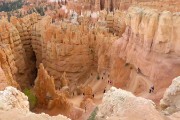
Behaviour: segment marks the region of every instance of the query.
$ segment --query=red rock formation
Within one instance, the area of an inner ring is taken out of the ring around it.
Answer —
[[[43,64],[40,64],[38,72],[38,75],[35,81],[35,85],[34,88],[36,96],[38,100],[38,103],[39,107],[46,107],[51,108],[51,109],[56,107],[63,110],[67,110],[67,112],[70,108],[70,104],[66,98],[66,96],[62,93],[58,94],[55,89],[54,78],[48,75],[47,71],[44,68]]]
[[[14,56],[14,60],[10,59],[15,62],[15,65],[17,69],[16,69],[17,71],[15,75],[13,75],[17,78],[15,78],[20,84],[21,82],[21,86],[28,85],[25,83],[28,83],[28,79],[26,82],[27,75],[27,71],[26,73],[27,67],[25,63],[25,59],[26,57],[24,49],[22,45],[22,44],[19,34],[18,30],[10,23],[8,21],[4,20],[3,19],[0,23],[1,39],[1,43],[5,44],[9,44],[10,46],[10,50]],[[22,64],[19,64],[20,63]]]
[[[13,86],[17,88],[20,88],[16,81],[15,76],[15,75],[17,71],[17,69],[13,60],[14,58],[14,57],[9,46],[7,45],[2,45],[4,44],[0,45],[0,63],[1,67],[0,65],[1,74],[0,85],[0,89],[2,90],[6,89],[4,88],[8,86]]]
[[[32,37],[31,39],[32,29],[33,25],[37,22],[38,18],[38,15],[36,14],[33,14],[29,15],[21,19],[19,19],[15,17],[11,17],[11,23],[16,27],[19,32],[20,38],[22,43],[21,43],[25,51],[25,57],[24,57],[26,62],[25,63],[28,69],[26,71],[27,76],[26,80],[31,84],[33,84],[33,82],[36,77],[36,57],[31,44],[31,41]]]
[[[127,15],[126,19],[126,23],[127,27],[125,32],[119,40],[115,42],[113,47],[113,51],[117,51],[119,58],[123,59],[128,63],[132,64],[137,71],[131,72],[130,76],[130,80],[129,87],[132,88],[138,79],[138,84],[148,85],[143,89],[147,92],[150,86],[154,85],[157,91],[170,85],[171,81],[174,77],[178,76],[180,70],[178,53],[179,49],[177,47],[178,40],[176,40],[180,37],[176,34],[179,30],[177,24],[179,20],[179,16],[175,14],[174,15],[170,12],[163,12],[159,14],[157,10],[145,9],[134,7],[136,8],[130,8]],[[138,86],[134,89],[138,89]]]

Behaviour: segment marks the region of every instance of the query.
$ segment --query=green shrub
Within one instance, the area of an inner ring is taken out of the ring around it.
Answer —
[[[97,115],[98,108],[97,106],[91,114],[89,118],[87,119],[90,120],[95,120],[96,115]]]
[[[30,109],[36,108],[35,107],[37,102],[37,98],[36,97],[31,90],[30,90],[26,88],[25,88],[23,92],[28,98],[29,103],[30,105]]]

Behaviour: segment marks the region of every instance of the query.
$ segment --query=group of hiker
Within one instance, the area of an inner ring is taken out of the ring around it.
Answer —
[[[149,89],[149,93],[153,93],[154,91],[154,86],[153,86]]]

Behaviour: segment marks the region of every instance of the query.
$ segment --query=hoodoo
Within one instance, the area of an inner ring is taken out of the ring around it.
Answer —
[[[180,88],[180,47],[180,0],[0,0],[0,100],[0,119],[5,120],[13,120],[45,119],[54,120],[58,119],[65,120],[141,120],[147,119],[160,120],[180,120],[179,92]]]

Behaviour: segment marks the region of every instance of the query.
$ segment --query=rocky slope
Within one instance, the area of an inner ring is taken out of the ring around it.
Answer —
[[[29,104],[27,96],[26,96],[15,88],[11,87],[5,87],[7,88],[3,91],[0,91],[0,108],[1,110],[5,110],[7,111],[15,108],[22,109],[26,111],[29,111]]]
[[[109,91],[104,94],[102,104],[99,105],[96,117],[97,120],[120,120],[118,119],[127,120],[142,120],[146,119],[161,120],[176,120],[180,119],[180,117],[178,107],[178,100],[174,100],[180,96],[178,94],[173,94],[172,96],[172,92],[174,93],[175,91],[179,89],[178,83],[178,78],[177,78],[173,80],[173,82],[169,88],[168,88],[163,100],[162,100],[164,104],[162,105],[166,105],[165,104],[170,107],[167,109],[165,109],[169,112],[171,111],[169,110],[176,112],[173,114],[169,114],[169,116],[166,116],[160,112],[156,110],[155,105],[151,100],[146,99],[139,97],[135,97],[132,93],[119,89],[112,87]],[[177,107],[178,108],[173,107],[175,104]],[[170,105],[168,102],[170,102],[171,101]]]
[[[106,94],[105,92],[102,102],[103,103],[99,105],[97,114],[96,119],[99,120],[116,120],[120,119],[125,120],[142,120],[146,119],[161,120],[165,120],[163,116],[157,111],[156,110],[154,105],[155,105],[152,101],[139,97],[135,97],[132,93],[119,89],[112,87]]]
[[[164,109],[165,114],[171,114],[180,110],[179,102],[178,98],[179,100],[179,94],[180,86],[180,82],[179,84],[180,77],[178,77],[173,80],[171,85],[167,88],[163,97],[163,99],[161,99],[160,104],[162,108],[163,109]]]
[[[137,71],[138,72],[131,72],[130,77],[130,81],[133,82],[138,76],[140,83],[146,81],[151,81],[157,90],[160,89],[165,88],[170,85],[171,81],[174,77],[178,76],[180,71],[178,41],[179,37],[178,33],[180,26],[178,26],[179,18],[180,18],[178,14],[174,14],[170,12],[163,12],[159,13],[156,10],[133,7],[131,7],[128,11],[126,18],[126,30],[123,34],[121,38],[115,42],[113,47],[113,51],[117,51],[117,55],[128,63],[132,64]]]
[[[21,92],[15,88],[11,87],[7,87],[4,91],[0,91],[0,119],[4,119],[9,120],[13,119],[16,120],[25,120],[34,119],[45,120],[43,119],[55,120],[59,119],[64,120],[71,120],[66,117],[61,115],[51,117],[48,115],[43,113],[41,114],[36,114],[29,111],[29,104],[27,96],[23,95],[25,94]]]

